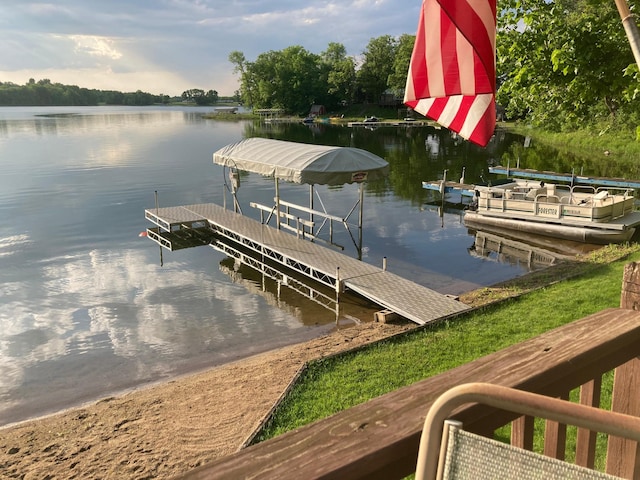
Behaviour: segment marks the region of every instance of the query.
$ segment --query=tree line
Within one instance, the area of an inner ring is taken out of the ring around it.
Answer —
[[[201,89],[190,89],[183,92],[181,96],[182,99],[189,102],[193,102],[199,105],[213,105],[217,103],[219,99],[218,92],[214,90],[210,90],[205,93],[205,91]]]
[[[385,93],[395,98],[399,98],[405,85],[408,66],[415,36],[404,34],[397,38],[387,35],[371,39],[362,55],[362,62],[358,65],[355,58],[346,54],[346,48],[341,43],[331,42],[322,54],[311,53],[301,46],[291,46],[279,51],[271,51],[261,54],[251,63],[240,50],[231,52],[228,58],[234,66],[234,71],[239,77],[240,89],[235,93],[246,104],[258,108],[279,108],[294,114],[307,114],[312,104],[321,104],[330,109],[335,109],[342,105],[357,103],[379,103]]]
[[[219,102],[218,92],[214,90],[205,91],[200,89],[191,89],[184,91],[180,97],[172,97],[162,94],[156,95],[141,91],[125,93],[119,91],[82,88],[74,85],[66,85],[59,83],[52,83],[48,78],[35,81],[32,77],[25,85],[20,85],[10,82],[0,82],[0,106],[93,106],[101,104],[139,106],[185,101],[194,103],[198,105],[213,105]]]
[[[165,104],[171,101],[170,97],[162,94],[158,95],[140,91],[125,93],[117,91],[82,88],[74,85],[66,85],[58,83],[53,83],[48,79],[35,80],[30,78],[25,85],[20,85],[10,82],[0,82],[0,106],[92,106],[101,104],[118,105],[133,105],[138,106],[156,104]]]

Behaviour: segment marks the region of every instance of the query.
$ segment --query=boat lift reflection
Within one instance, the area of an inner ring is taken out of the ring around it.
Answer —
[[[220,262],[220,270],[229,276],[234,283],[242,284],[248,290],[265,298],[268,302],[298,319],[303,325],[312,326],[334,322],[339,328],[371,320],[380,308],[364,298],[348,292],[338,292],[334,289],[289,270],[246,248],[214,233],[208,226],[193,225],[189,228],[183,228],[170,232],[163,231],[157,227],[147,228],[148,237],[160,244],[160,261],[162,266],[162,247],[172,251],[208,245],[227,256]]]
[[[481,231],[477,231],[475,234],[474,244],[466,250],[472,256],[507,264],[523,266],[530,272],[555,265],[558,261],[560,256],[544,249],[534,247],[523,242],[516,241],[493,234]]]
[[[220,263],[220,270],[231,278],[233,282],[242,285],[249,291],[265,298],[269,304],[277,307],[298,319],[305,326],[334,323],[340,327],[362,322],[356,315],[368,309],[368,305],[357,305],[358,312],[347,313],[354,304],[353,300],[357,303],[366,301],[363,299],[344,299],[345,293],[339,295],[333,290],[319,283],[315,283],[290,271],[284,271],[280,265],[274,265],[250,251],[221,239],[216,239],[210,244],[214,249],[227,255]],[[380,308],[371,306],[367,316],[373,318],[373,311]]]

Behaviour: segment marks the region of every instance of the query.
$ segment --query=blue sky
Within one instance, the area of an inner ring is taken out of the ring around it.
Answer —
[[[342,43],[350,56],[360,57],[370,39],[384,35],[415,34],[421,0],[91,0],[62,0],[47,2],[0,0],[0,82],[26,83],[30,77],[91,88],[130,91],[141,90],[156,94],[179,95],[189,88],[214,89],[221,95],[231,95],[239,86],[228,58],[229,52],[236,50],[243,52],[248,61],[253,61],[261,53],[298,44],[316,55],[325,50],[330,42]]]

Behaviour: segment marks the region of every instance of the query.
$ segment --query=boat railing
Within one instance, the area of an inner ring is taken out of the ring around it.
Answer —
[[[624,216],[634,210],[634,190],[629,188],[601,187],[586,185],[569,185],[547,184],[542,182],[536,185],[532,184],[510,188],[499,187],[486,189],[480,197],[477,208],[478,210],[503,212],[503,214],[512,213],[519,215],[530,215],[559,220],[565,218],[573,220],[605,223]]]

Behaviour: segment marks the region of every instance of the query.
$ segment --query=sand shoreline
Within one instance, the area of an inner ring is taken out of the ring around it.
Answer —
[[[282,347],[199,372],[181,376],[168,381],[150,385],[56,413],[0,427],[0,477],[25,479],[46,478],[52,479],[95,478],[168,478],[237,450],[257,428],[306,361],[352,349],[415,328],[412,323],[384,324],[373,322],[341,329],[301,343]]]
[[[304,333],[300,333],[281,339],[274,339],[257,346],[250,346],[232,355],[228,354],[209,362],[199,361],[185,363],[169,374],[135,381],[123,382],[124,386],[118,386],[108,389],[94,390],[75,395],[71,395],[72,399],[63,400],[57,399],[52,403],[49,399],[47,408],[40,408],[36,406],[32,408],[21,406],[16,409],[9,407],[4,410],[0,410],[0,431],[27,422],[39,420],[71,410],[82,408],[97,402],[105,398],[118,397],[149,388],[222,367],[265,353],[277,350],[288,346],[300,344],[332,333],[337,330],[336,325],[321,325]]]

